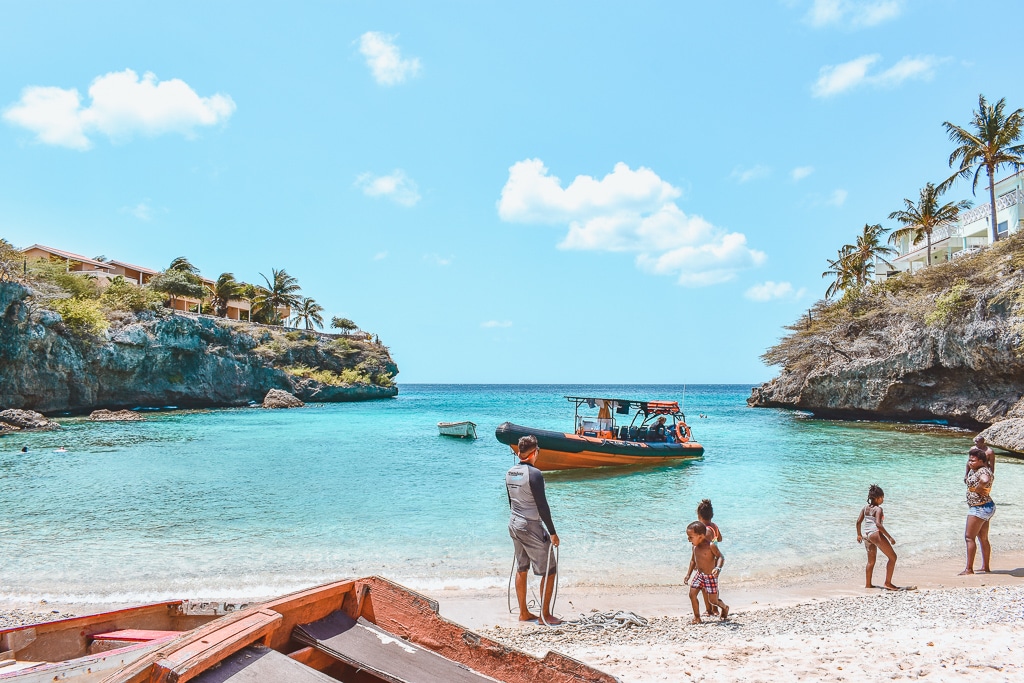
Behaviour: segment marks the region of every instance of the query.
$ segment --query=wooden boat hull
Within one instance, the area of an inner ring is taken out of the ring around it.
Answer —
[[[476,427],[475,423],[468,421],[460,422],[441,422],[437,424],[440,435],[447,436],[477,439]]]
[[[490,640],[440,616],[437,602],[378,576],[337,582],[290,594],[219,619],[165,645],[104,679],[104,683],[268,683],[341,680],[362,683],[456,683],[483,679],[507,683],[619,683],[617,678],[553,651],[540,659]],[[338,633],[338,623],[346,622],[362,631],[362,638],[336,637],[356,634]],[[430,666],[414,666],[426,658]]]
[[[136,660],[178,636],[224,615],[226,606],[221,604],[197,606],[181,600],[145,605],[102,613],[0,630],[0,683],[47,683],[66,680],[78,683],[91,683]]]
[[[646,443],[582,436],[575,434],[536,429],[505,422],[496,429],[495,435],[498,441],[511,447],[518,453],[518,441],[522,436],[533,435],[538,439],[539,453],[534,466],[544,471],[615,466],[661,465],[702,458],[704,451],[703,445],[695,442],[677,443]]]

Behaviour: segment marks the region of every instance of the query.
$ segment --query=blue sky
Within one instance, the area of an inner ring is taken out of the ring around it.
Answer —
[[[160,268],[185,254],[211,278],[227,270],[253,283],[272,268],[286,268],[329,314],[348,316],[389,344],[405,382],[759,383],[774,374],[758,357],[824,290],[824,261],[868,223],[881,222],[924,184],[949,175],[943,120],[967,124],[979,93],[1022,107],[1015,33],[983,47],[982,34],[1019,12],[1019,3],[945,0],[767,0],[747,3],[443,2],[6,3],[0,31],[0,235],[22,247],[34,242]],[[966,184],[948,198],[970,197]]]

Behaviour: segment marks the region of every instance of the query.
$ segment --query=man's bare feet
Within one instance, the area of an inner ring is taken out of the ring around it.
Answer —
[[[538,620],[538,624],[542,623],[549,626],[555,626],[563,624],[562,620],[557,618],[552,615],[546,615],[542,620]]]
[[[965,569],[958,574],[958,576],[970,575],[974,575],[974,571],[969,569]]]
[[[991,573],[991,569],[988,567],[984,567],[978,572],[981,573]]]
[[[538,617],[529,612],[525,612],[520,614],[519,621],[523,622],[532,621],[537,621]]]
[[[875,588],[878,587],[873,584],[868,584],[867,583],[866,588],[871,589]]]
[[[691,624],[698,624],[702,623],[701,619],[698,615],[691,620]]]
[[[900,587],[894,585],[889,583],[887,583],[882,586],[885,590],[893,591],[897,591],[900,590]]]
[[[728,617],[730,609],[725,603],[721,603],[721,620],[725,621]]]

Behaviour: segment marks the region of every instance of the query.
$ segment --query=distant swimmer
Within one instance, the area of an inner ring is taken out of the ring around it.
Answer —
[[[62,446],[61,447],[55,450],[54,452],[62,453],[67,452],[68,452],[66,448],[67,447]]]
[[[29,450],[28,446],[23,446],[23,447],[21,450],[22,453],[26,453],[30,451]]]

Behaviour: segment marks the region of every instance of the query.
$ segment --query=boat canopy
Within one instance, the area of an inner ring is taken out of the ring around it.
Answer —
[[[614,411],[619,414],[628,414],[634,410],[642,412],[645,418],[650,415],[676,415],[682,413],[678,401],[645,401],[611,398],[564,396],[568,401],[575,404],[577,411],[581,405],[585,404],[592,408],[604,408]]]

